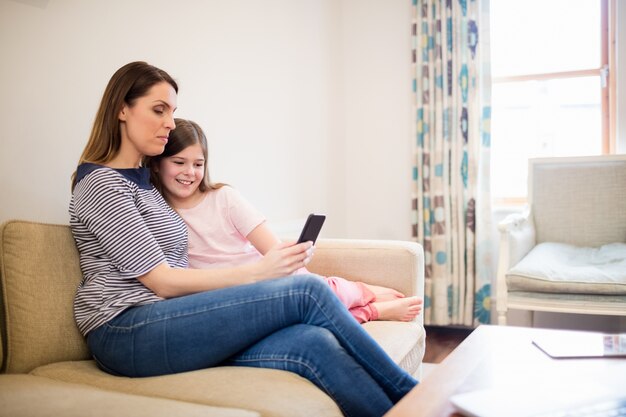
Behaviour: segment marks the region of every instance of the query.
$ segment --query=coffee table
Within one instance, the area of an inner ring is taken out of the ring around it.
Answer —
[[[571,333],[571,331],[542,329],[506,326],[482,325],[476,329],[449,355],[435,369],[430,372],[427,379],[422,382],[385,415],[385,417],[441,417],[460,416],[448,399],[455,394],[476,390],[492,388],[514,390],[522,396],[527,395],[540,384],[546,387],[556,387],[565,384],[575,384],[577,388],[597,390],[599,385],[615,387],[619,391],[626,392],[626,359],[591,358],[581,359],[552,359],[532,344],[533,338],[541,334]]]

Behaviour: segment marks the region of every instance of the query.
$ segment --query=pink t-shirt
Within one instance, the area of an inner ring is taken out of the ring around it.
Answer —
[[[189,233],[189,267],[197,269],[207,269],[219,267],[247,264],[257,261],[263,257],[246,238],[249,233],[265,221],[264,216],[259,212],[236,190],[227,185],[217,190],[207,192],[205,198],[193,208],[176,210],[187,224]]]

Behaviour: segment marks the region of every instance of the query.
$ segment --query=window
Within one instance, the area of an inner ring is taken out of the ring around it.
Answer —
[[[614,39],[614,26],[609,20],[612,0],[491,0],[491,54],[493,83],[492,90],[492,195],[496,204],[524,203],[527,192],[527,159],[533,157],[596,155],[612,152],[615,144],[613,106],[615,88],[610,72],[612,63]]]

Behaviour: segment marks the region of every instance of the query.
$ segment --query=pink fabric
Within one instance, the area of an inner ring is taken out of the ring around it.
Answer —
[[[321,276],[327,283],[340,300],[348,309],[358,322],[361,323],[378,319],[379,315],[378,311],[372,303],[375,301],[375,294],[366,287],[363,283],[347,280],[343,278],[334,276],[327,277]],[[308,274],[312,273],[305,268],[301,268],[294,273],[295,275]]]
[[[189,267],[197,269],[209,269],[219,267],[243,265],[258,261],[262,256],[250,243],[246,237],[252,230],[265,221],[264,217],[232,187],[225,186],[217,190],[206,193],[206,197],[195,207],[187,209],[176,209],[179,214],[187,224],[189,233]]]
[[[260,213],[234,189],[227,185],[219,189],[208,192],[203,200],[193,208],[176,210],[188,226],[189,238],[189,267],[197,269],[206,269],[247,264],[259,261],[263,257],[245,237],[266,219]],[[363,284],[338,277],[322,277],[359,323],[378,319],[378,312],[372,304],[376,296]],[[312,274],[305,268],[301,268],[293,274]]]
[[[352,315],[361,323],[373,320],[377,320],[379,315],[378,311],[372,303],[375,301],[375,294],[366,287],[363,283],[350,281],[339,277],[324,277],[324,278],[343,304],[347,307]]]

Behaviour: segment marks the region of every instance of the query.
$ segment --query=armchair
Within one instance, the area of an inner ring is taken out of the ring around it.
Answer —
[[[522,214],[513,214],[504,219],[498,226],[501,236],[497,277],[497,302],[498,324],[505,326],[509,309],[552,312],[626,316],[626,155],[586,157],[542,158],[529,160],[528,183],[528,209]]]

